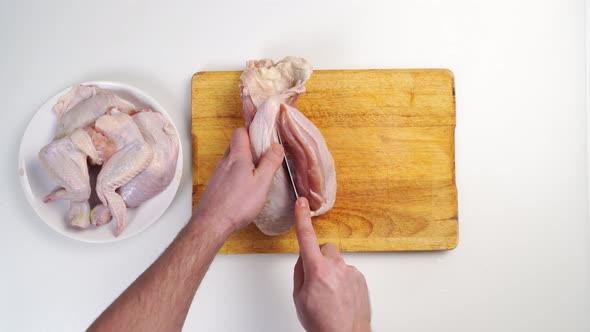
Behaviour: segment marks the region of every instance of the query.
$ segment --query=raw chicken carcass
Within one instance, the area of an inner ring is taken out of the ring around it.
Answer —
[[[127,224],[127,209],[124,200],[115,190],[119,188],[127,183],[146,168],[150,163],[153,156],[153,152],[151,146],[146,142],[134,121],[128,114],[122,113],[115,109],[102,116],[96,121],[95,126],[96,131],[104,135],[108,140],[114,144],[116,152],[104,163],[97,179],[96,190],[97,195],[103,205],[107,207],[114,218],[116,223],[115,235],[119,236]]]
[[[170,184],[175,174],[179,149],[179,145],[178,137],[174,128],[159,112],[143,111],[132,116],[133,121],[136,123],[141,133],[146,141],[153,149],[153,158],[148,167],[120,188],[119,187],[118,192],[122,197],[127,207],[136,207],[160,193]],[[93,224],[100,225],[110,222],[111,217],[110,211],[102,205],[98,205],[91,211],[91,219]]]
[[[294,161],[293,174],[298,193],[308,199],[313,216],[321,215],[331,209],[335,201],[336,191],[336,180],[334,162],[321,133],[306,117],[295,108],[299,95],[305,91],[304,83],[308,80],[312,72],[311,66],[304,58],[288,57],[275,64],[271,60],[249,61],[240,79],[240,91],[243,107],[243,113],[246,124],[249,128],[249,133],[255,161],[274,143],[278,143],[276,128],[280,131],[286,154]],[[265,206],[254,222],[263,233],[270,235],[285,233],[294,225],[293,208],[295,198],[285,169],[281,168],[275,174]]]
[[[53,109],[58,116],[58,126],[56,138],[60,138],[69,134],[79,128],[83,128],[92,125],[98,118],[106,113],[110,108],[117,108],[120,112],[128,113],[136,108],[131,102],[121,98],[112,92],[93,86],[78,85],[74,87],[65,95],[60,98]]]
[[[90,208],[88,200],[91,192],[88,170],[87,159],[89,156],[94,162],[99,158],[89,136],[82,128],[74,131],[71,135],[55,140],[40,150],[39,155],[39,159],[43,167],[49,174],[61,187],[61,188],[45,196],[44,201],[45,203],[58,199],[65,199],[70,201],[70,205],[68,216],[71,225],[85,228],[90,225],[90,221],[89,216]]]

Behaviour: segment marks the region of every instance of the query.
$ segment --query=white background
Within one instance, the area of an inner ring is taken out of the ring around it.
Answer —
[[[181,2],[147,1],[0,1],[0,93],[1,97],[0,164],[0,331],[78,331],[83,329],[162,252],[190,216],[191,177],[190,148],[190,78],[198,70],[240,70],[247,59],[293,55],[305,56],[317,69],[449,67],[455,73],[457,102],[456,165],[459,198],[460,246],[451,252],[346,254],[345,259],[365,273],[371,294],[375,331],[584,331],[590,330],[590,245],[585,96],[585,1],[355,1],[189,1]],[[28,205],[18,183],[17,152],[22,133],[37,108],[53,94],[76,81],[115,80],[134,85],[155,97],[171,114],[180,132],[185,152],[185,172],[177,197],[159,222],[135,238],[109,245],[93,245],[69,240],[46,227]],[[293,255],[217,256],[196,297],[185,325],[187,331],[300,331],[291,298]]]

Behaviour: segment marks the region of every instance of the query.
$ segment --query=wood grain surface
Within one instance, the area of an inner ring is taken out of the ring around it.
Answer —
[[[306,85],[307,91],[299,100],[299,109],[320,129],[335,160],[338,187],[335,206],[331,211],[314,219],[314,226],[320,242],[333,242],[343,251],[386,251],[441,250],[456,248],[458,238],[457,199],[454,168],[454,145],[455,107],[453,74],[446,69],[419,69],[411,70],[316,70]],[[192,80],[193,206],[202,193],[217,162],[222,156],[229,142],[233,128],[243,125],[238,87],[240,72],[198,72]],[[264,235],[252,224],[230,237],[220,252],[228,254],[298,252],[298,246],[294,232],[272,237]]]

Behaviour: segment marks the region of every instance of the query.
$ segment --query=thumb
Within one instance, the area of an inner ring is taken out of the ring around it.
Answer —
[[[284,158],[284,150],[281,144],[272,144],[270,148],[266,151],[260,159],[257,167],[255,171],[255,175],[260,184],[267,188],[269,188],[273,177],[276,172],[281,166],[283,162]]]

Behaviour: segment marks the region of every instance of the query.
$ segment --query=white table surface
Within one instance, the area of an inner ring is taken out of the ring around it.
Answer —
[[[198,70],[240,70],[246,59],[298,55],[308,58],[317,69],[449,67],[455,73],[457,102],[456,167],[459,198],[460,238],[458,249],[450,252],[345,254],[346,260],[364,272],[370,287],[374,331],[590,331],[590,232],[588,218],[588,186],[585,95],[585,50],[584,1],[387,1],[329,2],[305,0],[291,1],[184,1],[173,4],[162,1],[0,1],[0,93],[2,102],[0,140],[2,187],[0,194],[0,331],[81,331],[162,252],[190,216],[191,176],[190,149],[190,78]],[[22,133],[35,111],[47,98],[72,83],[90,80],[114,80],[132,84],[149,93],[168,109],[178,127],[185,150],[185,169],[181,186],[172,206],[154,226],[132,239],[108,245],[85,244],[65,238],[44,225],[28,205],[20,187],[17,170],[17,153]],[[293,255],[218,256],[199,289],[185,325],[186,331],[300,331],[291,298]]]

